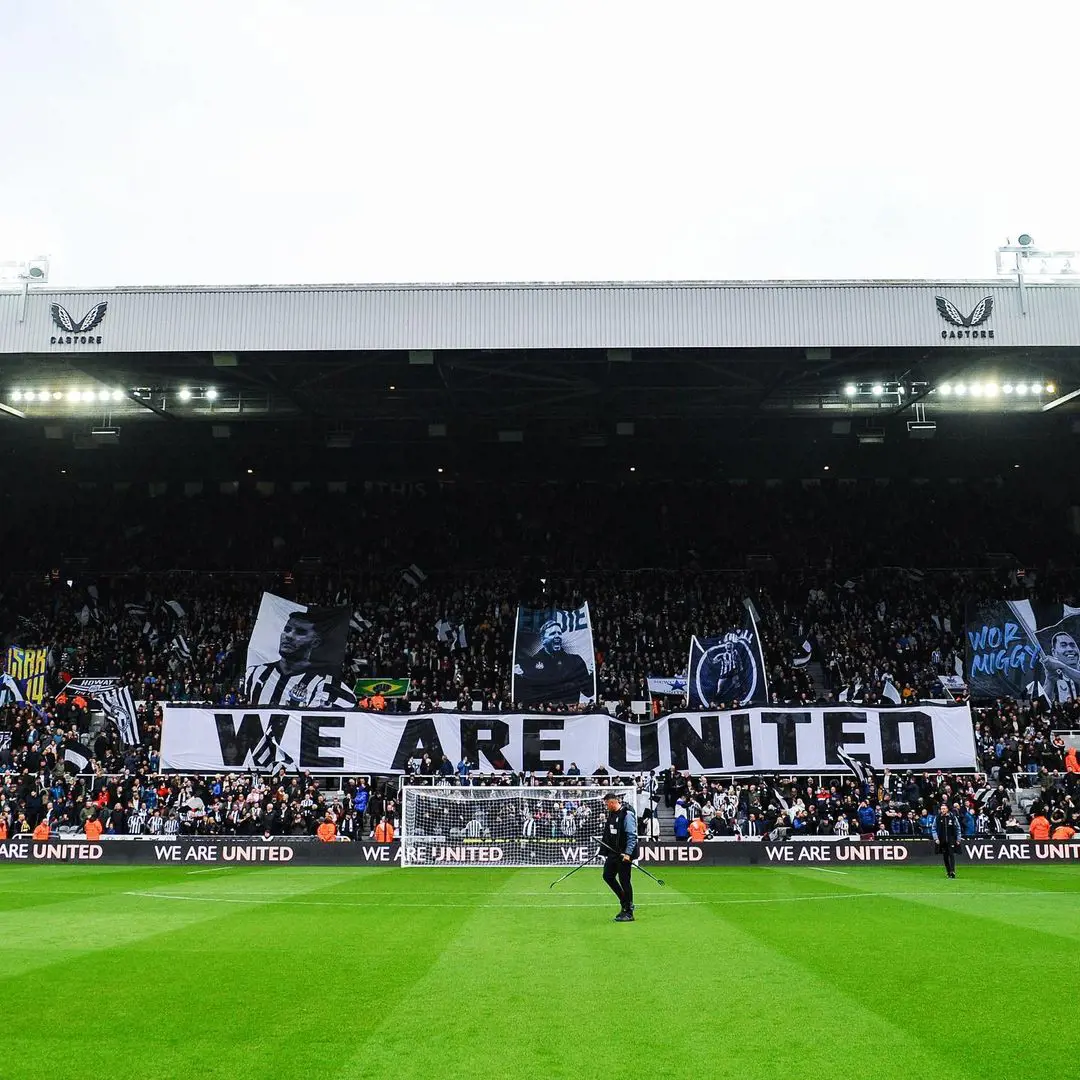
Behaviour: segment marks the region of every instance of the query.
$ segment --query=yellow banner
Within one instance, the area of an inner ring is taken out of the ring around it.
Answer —
[[[18,683],[26,701],[39,704],[44,700],[46,688],[46,675],[47,647],[24,648],[13,646],[7,650],[6,672]]]

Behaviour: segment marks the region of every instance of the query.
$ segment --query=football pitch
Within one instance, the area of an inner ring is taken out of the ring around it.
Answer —
[[[1031,1069],[1051,1078],[1076,1075],[1075,1048],[1062,1034],[1080,1000],[1080,870],[1074,866],[961,866],[951,882],[938,867],[860,867],[845,871],[790,867],[652,868],[668,884],[662,889],[635,871],[637,922],[615,924],[617,905],[592,867],[549,890],[560,870],[235,867],[210,868],[0,867],[0,992],[7,1008],[0,1043],[0,1077],[100,1080],[187,1078],[572,1078],[728,1078],[902,1075],[970,1080]]]

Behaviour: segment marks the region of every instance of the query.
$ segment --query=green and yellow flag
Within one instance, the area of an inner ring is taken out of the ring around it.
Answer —
[[[411,679],[381,679],[370,679],[358,680],[353,688],[355,695],[359,698],[380,695],[384,697],[402,697],[408,695]]]

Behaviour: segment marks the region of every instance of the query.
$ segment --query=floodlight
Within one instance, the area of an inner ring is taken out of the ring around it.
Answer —
[[[191,391],[186,387],[184,387],[179,390],[178,397],[181,402],[188,402],[191,398]]]

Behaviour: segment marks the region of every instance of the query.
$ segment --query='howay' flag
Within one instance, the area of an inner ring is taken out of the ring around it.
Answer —
[[[467,648],[467,640],[465,626],[461,622],[453,633],[451,644],[452,649],[461,649],[463,650]]]
[[[884,682],[883,691],[883,696],[898,705],[901,704],[902,698],[900,691],[897,688],[891,678],[886,678]]]
[[[837,753],[839,758],[853,773],[861,785],[873,784],[874,772],[870,765],[851,756],[841,747],[837,747]]]
[[[791,661],[793,667],[802,667],[809,664],[812,657],[812,646],[809,639],[805,639],[801,644],[799,653],[794,656]]]
[[[98,701],[107,719],[116,729],[124,746],[137,746],[139,741],[138,717],[130,689],[122,684],[118,677],[89,677],[73,679],[64,687],[62,695],[68,699],[79,695]]]
[[[359,633],[367,630],[371,628],[373,623],[364,616],[359,609],[354,611],[350,619],[349,628],[353,631]]]

